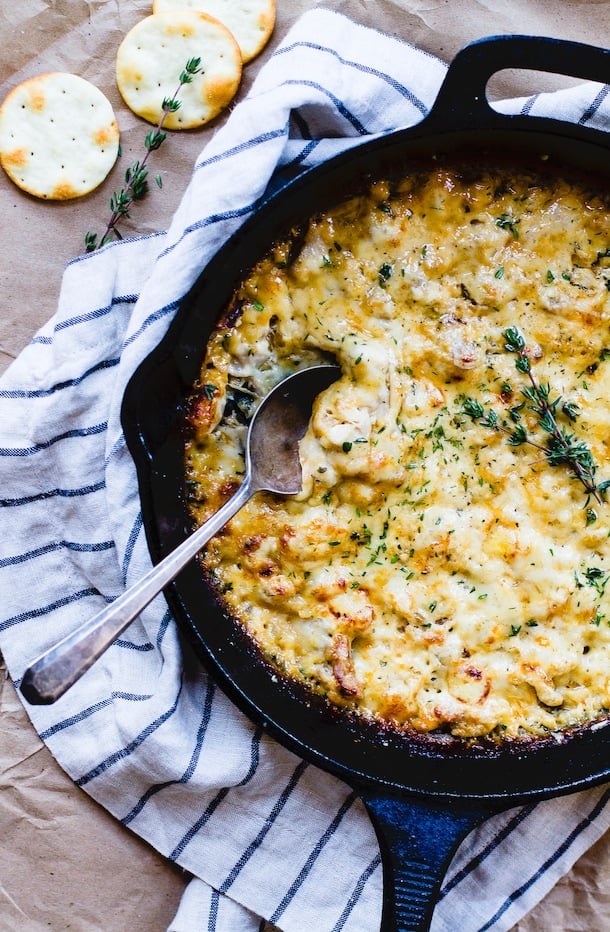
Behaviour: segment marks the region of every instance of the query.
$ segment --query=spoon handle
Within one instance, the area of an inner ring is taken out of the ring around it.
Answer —
[[[248,476],[228,501],[180,545],[157,564],[140,580],[109,605],[36,659],[25,672],[20,687],[22,693],[30,704],[51,704],[64,694],[67,689],[82,676],[129,624],[178,573],[187,562],[241,509],[256,490]]]

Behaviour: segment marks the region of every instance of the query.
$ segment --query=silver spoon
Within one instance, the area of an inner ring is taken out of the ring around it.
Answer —
[[[35,660],[24,674],[20,688],[27,701],[33,704],[51,704],[83,675],[128,625],[149,603],[256,492],[266,491],[284,495],[296,494],[302,489],[302,476],[297,443],[305,435],[315,397],[339,377],[340,369],[333,365],[319,365],[297,372],[283,380],[263,399],[249,425],[245,455],[246,469],[244,481],[230,499],[211,517],[171,553],[150,570],[142,579],[104,609]]]

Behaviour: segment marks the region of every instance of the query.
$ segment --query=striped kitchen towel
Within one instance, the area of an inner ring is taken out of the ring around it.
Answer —
[[[0,575],[1,583],[0,648],[16,685],[31,660],[141,577],[149,565],[134,470],[121,429],[119,413],[124,388],[135,368],[164,335],[181,299],[211,255],[251,213],[277,178],[317,163],[367,137],[419,121],[431,105],[446,70],[442,62],[395,39],[350,22],[340,14],[317,8],[305,14],[265,65],[246,99],[240,103],[200,156],[180,206],[167,233],[114,243],[97,253],[75,259],[66,269],[57,314],[35,337],[0,381]],[[162,596],[157,598],[77,685],[52,707],[27,707],[35,728],[72,779],[123,823],[193,875],[171,928],[176,932],[260,929],[263,917],[286,932],[370,932],[378,927],[381,905],[381,864],[375,836],[360,800],[339,780],[298,759],[246,720],[208,678],[183,643]],[[434,919],[433,930],[506,930],[519,920],[605,831],[610,820],[607,787],[512,810],[485,823],[463,843],[447,875]],[[506,109],[554,113],[608,127],[609,111],[600,87],[587,86],[503,104]]]

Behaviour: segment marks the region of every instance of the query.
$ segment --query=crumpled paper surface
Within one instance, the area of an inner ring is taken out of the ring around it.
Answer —
[[[188,878],[116,822],[72,783],[56,764],[28,722],[27,716],[0,663],[0,820],[4,838],[0,853],[0,930],[20,928],[32,932],[67,929],[141,932],[168,927]],[[114,82],[114,55],[125,32],[150,11],[150,0],[23,0],[18,4],[2,4],[0,11],[0,100],[21,79],[50,70],[74,71],[99,86],[113,102],[121,130],[123,157],[104,186],[80,202],[54,205],[29,198],[0,175],[0,214],[4,219],[0,265],[0,370],[8,365],[40,325],[54,313],[65,262],[82,251],[85,231],[104,229],[110,193],[120,186],[123,168],[141,155],[146,126],[123,106]],[[447,60],[467,42],[484,35],[513,32],[545,34],[610,45],[610,9],[608,4],[567,0],[561,3],[493,0],[407,0],[400,2],[338,0],[321,4],[341,11],[355,20],[398,36]],[[610,928],[610,840],[602,839],[531,913],[515,927],[520,932],[600,930]],[[165,229],[180,199],[196,156],[216,129],[212,127],[173,137],[155,154],[153,173],[160,173],[164,186],[134,208],[131,221],[123,228],[127,235]],[[317,4],[308,0],[279,1],[276,32],[261,58],[246,67],[240,97],[246,93],[258,69],[301,12]],[[536,76],[505,74],[495,80],[493,91],[502,96],[561,86],[561,79]]]

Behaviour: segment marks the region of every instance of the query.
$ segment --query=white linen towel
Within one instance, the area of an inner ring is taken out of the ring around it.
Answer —
[[[263,68],[252,89],[202,153],[168,233],[119,242],[71,262],[65,273],[57,311],[0,381],[0,577],[2,584],[0,647],[16,685],[31,660],[141,577],[149,565],[134,470],[122,433],[118,414],[124,388],[135,368],[164,335],[178,305],[208,259],[255,208],[277,170],[305,168],[375,134],[419,121],[432,104],[446,70],[442,61],[319,7],[305,14]],[[185,646],[163,598],[159,596],[73,689],[51,707],[27,707],[36,730],[74,781],[131,829],[194,875],[171,929],[175,932],[255,930],[265,918],[286,932],[370,932],[378,927],[381,907],[381,869],[376,839],[361,802],[344,784],[277,745],[242,716],[204,673]],[[433,921],[434,932],[506,930],[519,920],[605,831],[610,821],[607,786],[519,808],[490,819],[464,841],[447,875]],[[585,84],[571,90],[501,104],[504,109],[556,114],[609,128],[605,89]]]

